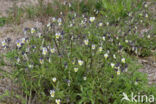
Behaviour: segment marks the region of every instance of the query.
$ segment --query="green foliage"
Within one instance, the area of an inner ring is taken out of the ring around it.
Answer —
[[[6,24],[7,18],[3,17],[1,17],[0,20],[0,26],[4,26]]]
[[[17,99],[22,99],[23,103],[27,102],[31,103],[33,99],[37,100],[37,103],[46,104],[44,103],[53,104],[60,99],[62,104],[74,103],[75,104],[134,104],[134,102],[121,102],[123,91],[130,96],[131,92],[156,96],[155,89],[153,86],[148,86],[147,75],[137,71],[141,67],[137,62],[134,56],[148,56],[152,54],[151,50],[156,49],[156,38],[152,35],[155,31],[143,33],[140,35],[136,28],[143,25],[145,27],[149,25],[150,18],[145,18],[144,14],[140,10],[142,6],[142,2],[131,0],[127,0],[123,2],[123,0],[113,1],[115,0],[105,0],[97,1],[93,0],[83,1],[73,1],[63,4],[57,1],[54,2],[55,6],[50,3],[47,5],[43,5],[43,0],[39,0],[39,5],[35,7],[22,8],[22,9],[15,8],[19,12],[14,13],[16,18],[14,20],[18,22],[23,18],[23,12],[26,12],[28,18],[40,17],[43,18],[50,16],[54,17],[43,29],[43,31],[33,28],[24,29],[24,32],[30,37],[24,37],[16,41],[16,49],[7,53],[5,56],[9,61],[11,65],[14,69],[10,75],[14,82],[14,83],[19,84],[23,94],[21,98],[18,94],[15,94]],[[2,57],[1,60],[1,66],[5,66],[6,64]],[[2,47],[6,50],[7,43]],[[130,11],[133,14],[128,15]],[[23,97],[27,98],[24,101]],[[138,21],[142,19],[142,22]]]
[[[103,18],[96,19],[91,20],[91,16],[83,25],[81,22],[84,18],[76,17],[72,23],[70,19],[67,21],[58,21],[59,19],[51,22],[51,25],[48,24],[44,29],[42,34],[37,30],[30,29],[27,33],[30,37],[29,39],[23,38],[17,41],[17,50],[10,52],[6,55],[11,60],[12,64],[15,68],[13,72],[12,77],[16,83],[21,85],[21,88],[26,97],[32,97],[37,96],[39,102],[44,103],[54,103],[56,99],[61,99],[61,103],[66,103],[70,102],[82,104],[83,103],[90,103],[94,104],[101,103],[106,103],[117,104],[121,103],[122,93],[124,92],[128,94],[132,92],[144,94],[145,93],[152,94],[154,93],[148,93],[149,90],[153,90],[147,85],[147,79],[145,75],[136,70],[141,67],[136,64],[135,60],[131,58],[127,52],[127,49],[132,50],[131,41],[134,41],[134,46],[139,46],[147,49],[150,44],[150,38],[143,39],[135,35],[127,34],[129,35],[120,35],[120,33],[115,32],[114,28],[110,28],[110,26],[105,26],[97,25]],[[51,97],[50,92],[51,90],[55,90],[54,97]],[[54,28],[59,28],[58,30],[54,30]],[[108,57],[105,57],[107,53]],[[125,59],[125,62],[121,61]]]
[[[115,19],[116,20],[122,17],[123,17],[127,16],[129,12],[132,12],[137,10],[141,8],[142,1],[130,0],[100,0],[102,7],[101,5],[102,11],[100,12],[104,15],[106,15],[110,17]]]

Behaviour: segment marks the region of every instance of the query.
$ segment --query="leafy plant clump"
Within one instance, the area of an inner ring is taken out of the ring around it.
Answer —
[[[100,12],[96,12],[96,16],[89,16],[92,14],[84,13],[80,17],[77,12],[71,11],[66,14],[66,18],[65,19],[62,12],[60,17],[53,17],[48,24],[44,27],[42,31],[35,28],[25,28],[24,31],[25,37],[21,38],[16,41],[16,49],[13,50],[4,55],[9,61],[9,65],[14,69],[8,76],[13,79],[16,84],[20,85],[19,89],[22,91],[23,95],[17,98],[24,100],[23,101],[31,104],[34,100],[39,104],[51,103],[62,104],[109,104],[133,104],[130,102],[125,101],[121,102],[123,92],[130,96],[132,92],[142,95],[147,94],[156,96],[155,89],[156,88],[148,86],[146,75],[137,71],[141,66],[137,62],[135,56],[147,56],[152,54],[150,50],[155,49],[156,39],[154,33],[150,33],[146,32],[141,34],[136,30],[140,26],[150,26],[148,14],[142,11],[130,13],[126,18],[120,18],[116,21],[112,21],[108,16],[100,16]],[[9,45],[9,40],[7,39],[1,42],[4,49],[8,49]],[[7,65],[3,59],[1,57],[1,65],[3,66]],[[123,7],[119,12],[111,9],[111,12],[119,13],[122,12]],[[73,5],[71,5],[72,10],[74,10]],[[119,5],[114,3],[113,5]],[[105,9],[109,9],[111,6]]]

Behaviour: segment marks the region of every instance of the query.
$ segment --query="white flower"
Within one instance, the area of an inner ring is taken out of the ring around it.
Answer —
[[[39,33],[37,34],[39,38],[42,36],[42,33]]]
[[[102,21],[100,24],[99,22],[99,27],[103,26],[103,25]]]
[[[105,42],[105,36],[104,36],[102,38]]]
[[[128,40],[125,40],[126,43],[128,43]]]
[[[87,80],[87,77],[85,76],[82,78],[85,80]]]
[[[145,17],[148,18],[148,14],[145,14]]]
[[[50,96],[53,97],[55,96],[55,90],[50,90]]]
[[[32,34],[36,32],[35,28],[31,28],[31,32]]]
[[[117,75],[120,75],[120,70],[118,70],[117,73]]]
[[[144,5],[146,9],[148,6],[147,4]]]
[[[92,47],[93,51],[95,48],[95,44],[93,44]]]
[[[115,64],[113,63],[111,63],[111,67],[114,68]]]
[[[104,54],[105,59],[109,58],[108,57],[108,54],[106,54],[108,53]]]
[[[25,38],[22,38],[21,41],[24,45],[25,42]]]
[[[99,47],[98,51],[101,52],[102,52],[102,47]]]
[[[107,27],[109,24],[109,22],[106,22]]]
[[[125,58],[122,58],[121,61],[123,63],[125,63]]]
[[[18,64],[20,62],[20,58],[19,57],[16,59]]]
[[[78,68],[74,68],[74,71],[77,72],[78,70]]]
[[[94,22],[95,21],[95,17],[90,17],[90,22]]]
[[[114,53],[113,58],[116,59],[116,55]]]
[[[2,46],[5,47],[6,45],[5,39],[3,42],[2,40]]]
[[[56,80],[56,77],[53,77],[52,80],[54,82],[56,82],[57,78]]]
[[[88,45],[89,41],[87,38],[85,41],[84,39],[84,44],[87,45]]]
[[[50,51],[51,53],[55,53],[56,49],[55,51],[55,48],[54,48],[50,49]]]
[[[61,104],[61,100],[59,99],[57,99],[55,100],[56,104]]]
[[[82,66],[84,62],[82,60],[78,60],[78,64],[81,66]]]
[[[50,27],[51,23],[49,23],[48,22],[47,27]]]
[[[45,55],[47,54],[47,49],[48,48],[44,47],[42,49],[42,54]]]
[[[58,21],[57,21],[59,26],[62,25],[62,20],[63,19],[59,18]]]
[[[56,39],[59,39],[61,34],[60,33],[56,33],[55,35]]]
[[[18,40],[16,43],[17,47],[20,48],[21,46],[21,42]]]
[[[147,38],[150,38],[150,35],[148,35]]]
[[[52,19],[52,22],[55,22],[56,20],[56,18],[54,16]]]

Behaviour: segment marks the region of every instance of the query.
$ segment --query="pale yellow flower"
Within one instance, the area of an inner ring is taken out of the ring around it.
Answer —
[[[32,34],[36,32],[37,31],[33,28],[31,28],[31,32]]]
[[[53,48],[51,49],[50,50],[51,53],[55,53],[55,48]]]
[[[90,22],[94,22],[95,21],[95,17],[90,17],[90,20],[89,18]]]
[[[99,47],[98,51],[101,52],[102,52],[102,47]]]
[[[61,104],[61,100],[59,99],[57,99],[55,100],[56,104]]]
[[[82,66],[84,62],[82,60],[78,60],[78,64],[81,66]]]
[[[87,38],[85,41],[84,39],[84,44],[87,45],[88,45],[89,41]]]
[[[77,72],[78,70],[78,68],[74,68],[74,71]]]
[[[92,47],[93,51],[95,49],[95,45],[93,43]]]
[[[117,75],[120,75],[120,70],[118,70],[117,73]]]
[[[53,79],[52,77],[52,81],[55,82],[57,82],[55,81],[57,80],[55,76]]]
[[[115,64],[113,63],[111,63],[111,67],[114,68]]]
[[[60,33],[56,33],[55,35],[56,39],[59,39],[61,35]]]
[[[109,58],[108,57],[108,54],[106,54],[108,53],[104,54],[105,59]]]
[[[125,58],[122,58],[121,61],[123,63],[125,63]]]
[[[55,96],[55,90],[50,90],[50,96],[53,97]]]

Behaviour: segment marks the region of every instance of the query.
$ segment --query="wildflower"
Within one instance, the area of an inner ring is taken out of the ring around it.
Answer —
[[[24,39],[26,38],[22,38],[21,40],[21,44],[22,42],[24,44],[26,40]]]
[[[61,104],[61,100],[59,99],[57,99],[55,100],[56,104]]]
[[[51,25],[51,23],[48,23],[47,25],[48,29]]]
[[[51,58],[47,57],[49,58],[47,58],[49,63],[51,62]]]
[[[55,22],[56,20],[56,18],[54,16],[52,19],[52,22]]]
[[[82,66],[84,62],[82,60],[78,60],[78,64],[81,66]]]
[[[16,59],[18,64],[20,62],[20,58],[18,57]]]
[[[42,49],[42,54],[45,55],[47,54],[47,49],[48,48],[44,47]]]
[[[128,43],[128,40],[125,40],[126,43]]]
[[[117,73],[117,75],[120,75],[120,70],[118,70]]]
[[[105,42],[105,38],[106,39],[104,35],[102,38]]]
[[[82,78],[85,80],[87,80],[87,77],[85,76]]]
[[[74,71],[77,72],[78,70],[78,68],[74,68]]]
[[[21,47],[21,43],[18,39],[16,43],[16,44],[19,49]]]
[[[148,18],[148,14],[145,14],[145,17]]]
[[[29,68],[33,68],[33,64],[29,64],[28,66]]]
[[[123,63],[125,63],[125,58],[122,58],[121,61]]]
[[[116,55],[114,53],[113,58],[116,59]]]
[[[55,96],[55,90],[50,90],[50,96],[53,97]]]
[[[55,48],[54,48],[50,49],[50,51],[51,53],[55,53],[56,49],[55,51]]]
[[[102,47],[99,47],[98,51],[101,52],[102,52]]]
[[[90,22],[94,22],[95,18],[96,17],[90,17]]]
[[[69,80],[67,80],[68,86],[70,86],[71,81]]]
[[[150,35],[148,35],[147,38],[150,38]]]
[[[92,47],[93,51],[95,49],[95,45],[93,43]]]
[[[52,80],[54,83],[55,83],[57,79],[55,78],[57,77],[53,77]]]
[[[72,60],[72,64],[75,64],[75,60]]]
[[[148,6],[147,4],[144,5],[146,9]]]
[[[107,22],[106,24],[108,27],[109,23],[109,22]]]
[[[106,54],[108,53],[104,54],[105,59],[109,58],[108,57],[108,54]]]
[[[84,44],[87,45],[88,45],[89,42],[87,38],[85,41],[84,39]]]
[[[102,21],[100,24],[99,22],[99,27],[103,26],[103,25]]]
[[[39,38],[42,36],[42,33],[39,33],[37,34]]]
[[[35,28],[31,28],[31,32],[32,34],[36,32]]]
[[[6,40],[2,41],[2,47],[4,47],[5,49],[6,45],[6,41],[4,41]]]
[[[62,19],[60,18],[59,17],[58,22],[57,20],[59,27],[62,23]]]
[[[59,39],[61,34],[60,33],[56,33],[55,35],[56,39]]]
[[[40,64],[43,64],[44,61],[43,58],[40,58],[39,62],[40,60]]]
[[[115,64],[113,63],[111,63],[111,67],[114,68]]]

